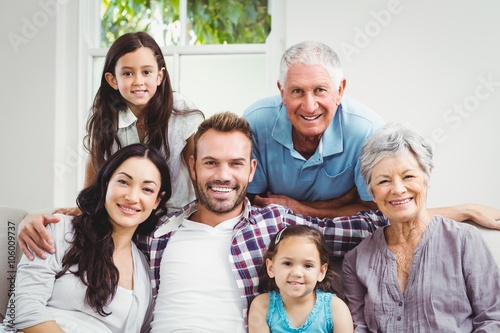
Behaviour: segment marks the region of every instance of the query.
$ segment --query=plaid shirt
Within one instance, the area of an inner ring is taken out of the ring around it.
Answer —
[[[379,212],[364,211],[350,217],[343,217],[331,219],[320,219],[294,214],[289,208],[278,205],[270,205],[263,208],[256,208],[251,206],[249,201],[245,198],[244,210],[241,218],[236,224],[233,230],[232,243],[228,257],[234,275],[244,303],[244,318],[247,318],[248,307],[251,301],[258,293],[258,274],[263,261],[263,256],[267,246],[274,234],[287,225],[306,224],[317,228],[323,233],[335,256],[342,256],[353,248],[377,229],[388,224],[388,220]],[[152,277],[153,295],[157,295],[160,282],[160,265],[163,253],[169,240],[183,221],[196,211],[198,206],[196,201],[187,206],[177,214],[160,222],[153,235],[140,237],[138,247],[149,257]]]

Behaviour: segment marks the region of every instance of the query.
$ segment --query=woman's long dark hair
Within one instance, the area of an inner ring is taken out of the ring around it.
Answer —
[[[152,50],[156,59],[159,70],[165,69],[162,81],[155,94],[144,108],[146,132],[145,142],[159,150],[164,152],[166,160],[169,156],[168,137],[168,122],[173,109],[173,94],[170,79],[162,52],[159,46],[151,36],[144,32],[136,32],[122,35],[113,43],[106,55],[100,86],[96,94],[87,124],[87,134],[84,140],[85,147],[92,156],[94,170],[98,170],[110,155],[114,142],[121,148],[117,135],[118,123],[118,112],[127,108],[125,101],[118,90],[113,89],[106,80],[105,75],[109,72],[116,77],[115,68],[118,61],[121,57],[142,47],[146,47]]]
[[[316,284],[316,288],[326,292],[337,293],[334,287],[334,280],[336,275],[330,262],[330,256],[331,252],[322,234],[315,228],[304,225],[295,225],[293,226],[288,226],[278,232],[272,239],[265,253],[262,266],[259,273],[259,284],[258,289],[259,293],[263,293],[271,291],[279,291],[274,278],[270,278],[267,272],[266,260],[268,259],[273,260],[278,251],[280,243],[285,239],[293,237],[307,238],[315,244],[320,256],[321,265],[328,264],[327,272],[324,279]]]
[[[136,229],[135,234],[148,234],[153,231],[166,206],[166,201],[171,197],[171,189],[169,169],[164,158],[159,151],[145,144],[133,144],[121,149],[109,158],[98,172],[92,184],[80,192],[77,198],[77,203],[83,215],[73,218],[74,236],[69,249],[64,256],[62,262],[63,270],[56,275],[57,279],[69,271],[78,277],[87,287],[85,298],[85,302],[103,316],[110,315],[104,311],[104,307],[112,300],[115,294],[119,278],[119,272],[113,262],[114,243],[112,237],[113,228],[105,207],[107,189],[111,176],[122,163],[133,157],[141,157],[147,159],[153,163],[159,171],[161,178],[161,184],[158,194],[164,193],[158,208]]]

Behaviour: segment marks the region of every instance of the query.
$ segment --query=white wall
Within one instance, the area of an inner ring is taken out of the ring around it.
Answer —
[[[500,120],[500,22],[498,18],[500,3],[494,0],[484,1],[454,1],[450,0],[432,1],[375,1],[287,0],[286,29],[286,47],[305,39],[324,41],[338,52],[347,78],[347,94],[370,106],[387,120],[406,123],[416,128],[428,139],[433,139],[435,148],[435,165],[429,195],[429,205],[434,206],[470,202],[478,202],[500,208],[500,179],[497,175],[500,165],[500,132],[498,128]]]
[[[285,15],[278,18],[285,25],[286,37],[283,41],[278,35],[275,40],[287,47],[301,40],[320,40],[330,45],[340,53],[348,83],[346,93],[375,109],[389,121],[398,121],[411,124],[430,139],[433,132],[441,132],[435,140],[436,162],[429,199],[432,206],[474,201],[500,208],[498,192],[500,181],[496,174],[500,161],[496,146],[500,141],[500,132],[495,129],[500,119],[500,45],[498,41],[500,22],[496,17],[500,6],[495,0],[459,2],[444,0],[438,2],[424,1],[407,1],[273,0],[276,4],[285,6]],[[78,7],[75,0],[10,1],[8,10],[0,12],[0,34],[2,38],[0,60],[3,65],[0,83],[1,110],[0,139],[0,205],[9,205],[34,210],[55,206],[66,200],[74,200],[77,190],[76,161],[79,142],[76,125],[77,91],[80,87],[77,65]],[[8,36],[12,33],[26,38],[25,43],[13,47]],[[39,25],[30,35],[24,26],[30,23]],[[275,81],[279,72],[275,69],[270,81]],[[56,13],[49,8],[55,4],[59,7]],[[464,111],[460,114],[453,111],[461,106]]]
[[[40,14],[41,8],[36,2],[26,1],[17,1],[9,4],[9,10],[1,10],[0,17],[2,45],[0,55],[0,62],[2,66],[2,73],[0,83],[0,95],[2,103],[0,129],[0,150],[1,154],[0,171],[0,205],[10,205],[33,208],[51,205],[53,193],[51,162],[54,157],[55,74],[55,43],[56,25],[55,20],[47,15]],[[14,43],[10,42],[9,36],[15,39]],[[35,26],[35,20],[39,27]],[[21,40],[21,44],[16,43]]]
[[[76,188],[73,180],[76,176],[76,169],[68,166],[67,147],[76,147],[76,85],[77,79],[75,75],[76,57],[76,33],[77,21],[76,1],[64,0],[12,1],[7,9],[0,12],[0,33],[2,40],[0,59],[2,66],[2,80],[0,80],[0,97],[2,101],[0,131],[0,204],[24,208],[31,211],[54,207],[55,198],[59,195],[75,198]]]

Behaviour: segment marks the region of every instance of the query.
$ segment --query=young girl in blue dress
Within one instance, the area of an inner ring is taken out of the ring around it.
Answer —
[[[329,249],[321,233],[315,229],[304,225],[288,226],[279,231],[271,241],[265,255],[259,283],[259,292],[264,293],[257,296],[251,304],[249,315],[249,333],[278,332],[330,332],[340,333],[353,332],[352,318],[347,306],[340,298],[336,297],[332,286],[335,274],[329,263]]]

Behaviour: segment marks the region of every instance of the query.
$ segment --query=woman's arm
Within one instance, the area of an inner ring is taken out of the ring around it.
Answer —
[[[72,223],[69,221],[64,221],[65,223],[50,226],[47,231],[55,240],[54,246],[57,251],[55,254],[49,254],[45,260],[37,257],[31,262],[26,256],[22,257],[17,267],[15,296],[16,312],[16,317],[14,321],[15,327],[30,332],[62,332],[55,322],[54,316],[47,308],[47,303],[52,296],[54,288],[56,274],[61,270],[61,265],[62,257],[67,250],[63,244],[67,244],[64,237],[68,232],[67,226]],[[59,330],[55,329],[51,331],[50,328],[59,328]],[[67,217],[63,219],[72,219]],[[30,328],[25,330],[26,327]]]

